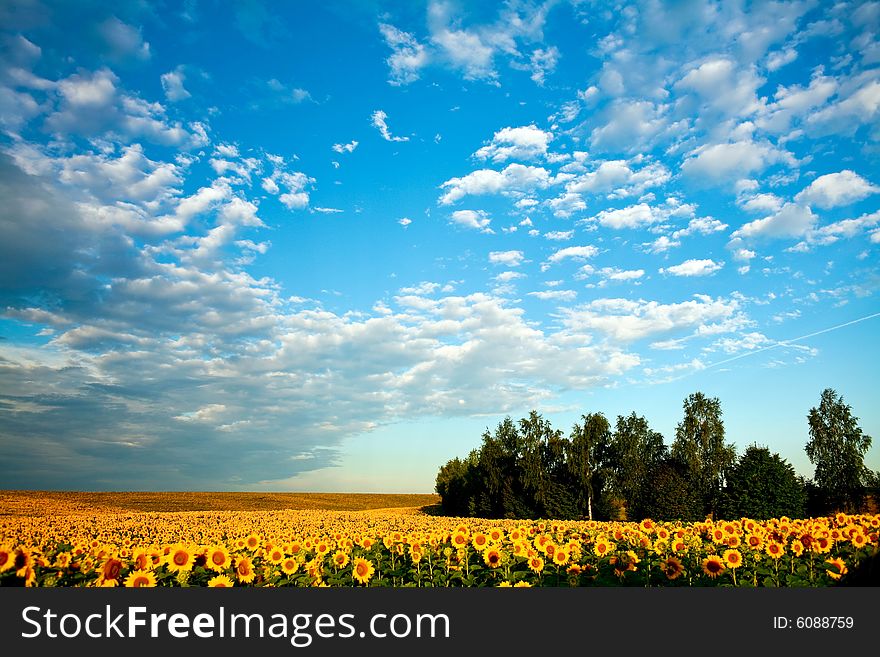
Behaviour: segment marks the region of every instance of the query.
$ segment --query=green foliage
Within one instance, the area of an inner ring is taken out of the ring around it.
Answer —
[[[608,451],[609,487],[608,496],[614,500],[616,506],[626,508],[627,519],[637,519],[636,506],[646,484],[650,479],[649,475],[668,455],[668,450],[663,441],[663,436],[659,433],[651,430],[646,419],[633,413],[628,416],[618,416],[615,430],[612,435]]]
[[[749,447],[727,474],[727,485],[722,496],[720,512],[723,517],[730,518],[746,517],[761,520],[784,516],[795,518],[803,516],[806,510],[806,490],[804,480],[796,474],[794,468],[777,454],[771,454],[768,448],[755,445]]]
[[[766,518],[784,516],[820,515],[833,511],[861,511],[868,492],[877,500],[880,475],[865,468],[863,458],[872,440],[860,430],[851,409],[833,389],[824,390],[820,405],[808,413],[810,440],[805,448],[817,471],[811,482],[797,476],[792,466],[768,449],[752,446],[738,460],[734,445],[726,442],[719,399],[696,392],[684,399],[682,421],[677,425],[674,443],[668,450],[661,434],[651,429],[646,419],[633,413],[617,417],[614,430],[601,412],[582,415],[567,438],[535,411],[516,422],[506,417],[493,432],[485,430],[480,448],[471,452],[467,459],[453,459],[441,467],[435,482],[444,514],[493,518],[623,519],[698,520],[707,516]]]
[[[634,501],[632,513],[628,515],[630,519],[650,518],[665,521],[681,520],[686,521],[701,520],[703,516],[702,500],[699,493],[694,487],[688,466],[672,457],[668,457],[654,464],[648,473],[645,483]]]
[[[810,438],[804,450],[815,467],[814,482],[829,511],[860,511],[865,502],[866,484],[870,482],[870,474],[864,464],[864,456],[871,444],[871,437],[863,433],[858,424],[858,418],[853,416],[851,408],[834,389],[823,390],[818,408],[811,408],[807,417]]]
[[[736,457],[734,445],[724,443],[725,433],[721,414],[720,401],[716,398],[708,398],[698,391],[684,400],[684,418],[676,427],[676,437],[671,450],[672,456],[676,461],[684,465],[691,488],[697,492],[702,505],[703,513],[714,515],[717,511],[724,479],[724,474],[734,462]]]

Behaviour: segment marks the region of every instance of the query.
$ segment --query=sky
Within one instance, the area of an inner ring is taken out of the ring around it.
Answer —
[[[478,447],[483,431],[535,409],[567,434],[583,414],[644,415],[671,445],[686,396],[698,391],[720,400],[727,438],[741,452],[752,443],[769,447],[809,478],[807,414],[827,387],[838,391],[874,441],[865,464],[880,470],[878,383],[880,312],[880,2],[451,2],[127,2],[6,0],[0,11],[0,488],[111,490],[244,490],[432,492],[439,466]]]

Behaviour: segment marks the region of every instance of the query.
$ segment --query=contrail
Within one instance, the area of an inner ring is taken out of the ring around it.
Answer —
[[[765,347],[751,351],[720,361],[708,365],[703,369],[708,369],[720,365],[732,362],[748,356],[754,355],[762,352],[783,346],[822,334],[842,328],[858,323],[878,317],[880,317],[880,312],[872,314],[831,327],[827,328],[808,334],[787,340],[781,341]]]

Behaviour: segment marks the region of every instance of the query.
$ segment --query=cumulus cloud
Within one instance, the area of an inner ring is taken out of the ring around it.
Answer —
[[[542,271],[546,271],[551,265],[559,263],[567,259],[573,259],[579,261],[594,257],[599,253],[599,249],[591,245],[579,246],[566,247],[558,250],[549,256],[546,262],[542,264]]]
[[[372,125],[378,129],[383,139],[394,142],[404,142],[409,140],[409,138],[405,136],[393,136],[390,131],[387,124],[387,114],[381,110],[375,110],[371,117]]]
[[[495,252],[491,252],[488,257],[491,264],[501,264],[510,267],[518,267],[524,260],[524,255],[522,251],[516,250],[508,250],[510,251]]]
[[[732,239],[801,237],[815,225],[817,218],[808,205],[804,206],[797,203],[786,203],[778,212],[763,218],[747,223],[732,234]]]
[[[531,296],[541,300],[548,300],[566,302],[574,301],[577,297],[577,292],[573,290],[545,290],[543,291],[536,291],[527,293],[528,296]]]
[[[601,211],[593,217],[589,221],[598,223],[603,226],[614,229],[628,229],[638,228],[663,220],[663,215],[645,202],[619,209]]]
[[[98,27],[99,32],[109,48],[112,55],[118,58],[130,56],[140,59],[150,59],[150,43],[144,41],[140,30],[120,20],[114,16],[101,23]]]
[[[378,26],[387,45],[392,49],[392,53],[386,61],[390,70],[389,84],[396,86],[406,85],[413,82],[419,78],[419,71],[428,64],[429,58],[426,48],[411,34],[400,30],[391,25],[382,23]]]
[[[452,222],[456,225],[486,233],[493,233],[490,227],[491,220],[487,213],[481,210],[460,210],[452,213],[451,218]]]
[[[360,142],[353,140],[348,143],[337,143],[332,146],[333,151],[341,154],[346,153],[352,153],[356,149]]]
[[[684,162],[681,167],[682,172],[689,177],[714,183],[733,181],[755,173],[760,173],[770,166],[779,162],[794,164],[794,158],[788,153],[767,142],[757,142],[750,140],[742,140],[737,142],[708,145],[697,148]]]
[[[874,185],[853,171],[849,170],[844,170],[837,173],[827,174],[817,178],[796,196],[795,200],[801,203],[815,205],[824,209],[829,209],[852,204],[880,191],[880,187]]]
[[[710,259],[689,259],[677,265],[659,269],[660,274],[667,273],[676,276],[690,277],[695,276],[706,276],[714,273],[722,268],[723,264]]]
[[[548,144],[553,138],[553,134],[539,129],[533,124],[532,125],[514,128],[506,127],[495,133],[491,142],[477,151],[474,156],[481,159],[491,159],[496,164],[510,159],[525,160],[531,160],[547,154]]]
[[[164,93],[167,99],[172,102],[176,102],[191,97],[190,92],[184,87],[185,75],[183,67],[179,66],[175,69],[167,73],[161,75],[160,79]]]
[[[580,333],[598,331],[615,342],[628,343],[674,331],[691,330],[696,333],[712,332],[719,325],[729,324],[734,320],[741,321],[740,303],[735,299],[714,298],[706,295],[697,295],[692,299],[677,303],[666,304],[655,301],[609,298],[597,299],[576,308],[560,309],[564,325],[570,330]]]
[[[523,194],[535,189],[548,186],[551,181],[549,173],[545,168],[512,163],[500,171],[488,169],[481,169],[473,172],[463,177],[452,178],[442,183],[441,188],[446,190],[439,200],[440,204],[445,205],[452,204],[468,195],[519,193]]]
[[[544,85],[546,76],[554,71],[557,65],[560,55],[559,49],[554,46],[544,49],[537,49],[532,52],[529,64],[531,71],[531,79],[540,86]]]

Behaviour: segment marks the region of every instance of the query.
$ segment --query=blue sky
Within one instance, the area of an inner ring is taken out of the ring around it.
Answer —
[[[880,440],[877,398],[880,219],[880,2],[683,2],[331,3],[132,2],[120,4],[13,0],[0,9],[0,481],[5,488],[382,491],[430,492],[439,465],[476,447],[485,428],[536,409],[566,432],[583,413],[643,414],[671,445],[685,396],[698,390],[721,399],[727,436],[739,448],[766,444],[808,477],[806,414],[828,386],[843,394],[866,432]],[[880,469],[880,447],[873,445],[866,464]]]

